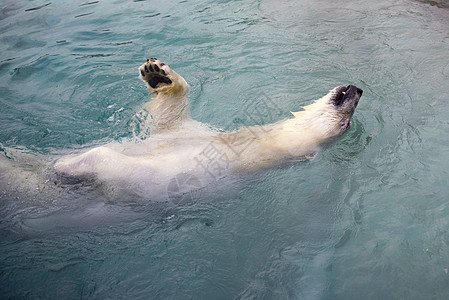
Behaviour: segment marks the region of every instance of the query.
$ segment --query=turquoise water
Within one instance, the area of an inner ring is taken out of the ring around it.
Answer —
[[[98,186],[33,186],[32,180],[24,179],[25,188],[0,193],[0,298],[27,299],[106,299],[447,299],[449,292],[449,187],[448,180],[449,158],[449,11],[445,2],[424,1],[273,1],[14,1],[4,0],[0,9],[0,150],[4,161],[20,160],[16,151],[48,161],[57,153],[132,137],[135,114],[149,96],[138,77],[137,68],[147,57],[156,57],[169,64],[191,84],[192,118],[225,129],[243,110],[263,97],[272,101],[281,112],[275,117],[280,120],[338,85],[354,84],[365,90],[348,132],[311,162],[302,162],[240,178],[215,182],[202,190],[194,204],[177,207],[128,198],[110,200]],[[35,172],[43,172],[32,158],[24,163]],[[251,125],[251,116],[243,114],[242,123]]]

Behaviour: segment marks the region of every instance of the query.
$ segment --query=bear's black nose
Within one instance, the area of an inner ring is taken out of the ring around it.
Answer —
[[[363,90],[359,88],[357,88],[357,92],[361,97],[363,93]]]

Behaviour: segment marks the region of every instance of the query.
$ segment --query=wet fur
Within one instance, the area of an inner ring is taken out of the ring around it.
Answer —
[[[200,168],[198,159],[205,150],[212,146],[226,165],[226,171],[242,171],[270,167],[290,158],[311,157],[315,155],[323,143],[339,136],[349,128],[351,118],[362,92],[361,90],[353,86],[337,87],[299,112],[293,112],[293,118],[262,126],[246,127],[230,132],[220,132],[189,118],[188,101],[189,87],[185,80],[169,67],[152,57],[139,68],[139,75],[154,98],[142,108],[150,116],[151,136],[139,145],[133,142],[112,144],[92,149],[82,154],[65,157],[57,161],[54,167],[58,173],[70,176],[94,176],[102,181],[119,182],[126,182],[130,185],[160,185],[177,174],[187,172],[196,172],[196,176],[207,176],[207,171]]]

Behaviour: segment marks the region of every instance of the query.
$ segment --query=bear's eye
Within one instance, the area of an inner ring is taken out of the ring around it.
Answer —
[[[344,101],[345,96],[348,91],[349,91],[350,87],[351,86],[346,86],[348,87],[340,87],[337,91],[336,95],[335,96],[334,102],[336,106],[340,106]]]

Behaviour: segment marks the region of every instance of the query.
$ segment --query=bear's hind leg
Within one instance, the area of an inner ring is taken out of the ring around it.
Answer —
[[[139,76],[145,83],[148,89],[153,95],[152,100],[144,105],[142,110],[138,113],[139,127],[145,128],[145,133],[149,128],[152,133],[159,131],[171,129],[183,123],[188,117],[189,110],[188,103],[188,96],[189,86],[185,80],[168,66],[155,58],[151,58],[139,67]]]

